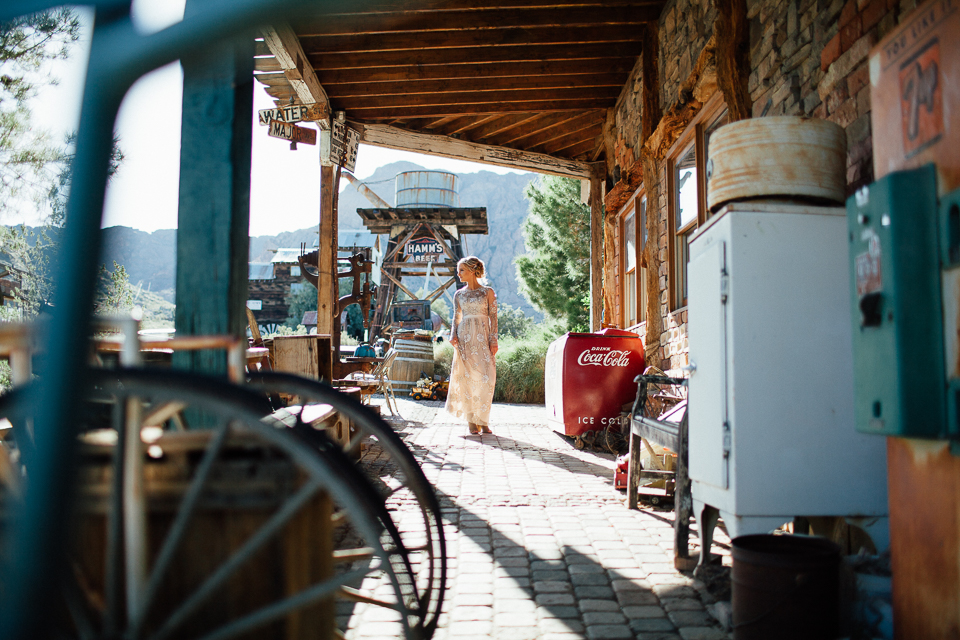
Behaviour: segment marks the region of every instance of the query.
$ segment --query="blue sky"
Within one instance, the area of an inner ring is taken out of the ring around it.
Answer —
[[[117,130],[126,160],[108,188],[103,227],[121,225],[148,231],[177,227],[177,209],[182,73],[178,62],[145,75],[127,94],[117,120]],[[257,237],[318,225],[319,197],[319,164],[317,147],[301,144],[296,151],[289,150],[289,142],[268,137],[265,129],[253,121],[253,139],[250,234]],[[56,139],[76,128],[89,41],[85,38],[69,61],[57,63],[52,72],[60,84],[42,91],[33,107],[37,125],[52,132]],[[400,160],[415,162],[426,168],[468,173],[484,170],[505,173],[510,169],[361,145],[355,174],[361,179],[370,176],[378,167]],[[134,21],[146,32],[156,31],[183,18],[183,0],[134,0]],[[254,110],[274,107],[272,98],[255,82]],[[29,224],[36,224],[37,220],[24,220]]]

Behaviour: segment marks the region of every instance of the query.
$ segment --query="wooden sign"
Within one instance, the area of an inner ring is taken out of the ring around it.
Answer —
[[[413,262],[418,262],[426,263],[439,261],[439,257],[443,254],[443,246],[439,242],[432,238],[418,238],[407,242],[404,249],[405,254],[411,257]]]
[[[355,167],[360,137],[360,132],[346,126],[345,123],[334,119],[331,124],[330,145],[330,154],[329,158],[332,163],[339,165],[351,172],[355,171]]]
[[[294,124],[272,120],[269,125],[268,134],[271,137],[289,140],[293,142],[315,145],[317,138],[317,131],[311,128],[294,126]]]
[[[261,126],[267,126],[272,121],[291,123],[303,121],[316,121],[324,118],[326,114],[318,104],[311,105],[294,105],[269,109],[262,109],[258,111],[258,121]]]

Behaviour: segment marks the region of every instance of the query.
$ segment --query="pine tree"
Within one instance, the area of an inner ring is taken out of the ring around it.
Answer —
[[[588,206],[580,202],[580,184],[574,179],[545,176],[526,187],[525,194],[530,202],[529,214],[523,225],[526,254],[517,257],[515,261],[521,292],[536,308],[547,315],[565,322],[568,330],[589,330],[590,211]]]

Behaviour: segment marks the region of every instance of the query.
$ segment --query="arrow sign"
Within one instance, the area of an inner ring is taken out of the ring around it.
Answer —
[[[294,142],[315,145],[317,138],[317,131],[311,128],[299,127],[289,123],[273,120],[269,122],[268,136],[283,139],[289,140]]]
[[[258,121],[261,126],[267,126],[272,121],[287,123],[291,123],[303,121],[314,121],[322,119],[326,116],[320,105],[314,104],[312,105],[294,105],[269,109],[263,109],[258,111]]]

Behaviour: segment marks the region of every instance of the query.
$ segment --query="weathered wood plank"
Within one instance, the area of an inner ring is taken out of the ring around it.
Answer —
[[[715,30],[717,37],[717,82],[724,96],[731,122],[752,117],[752,102],[748,88],[750,71],[749,36],[749,24],[745,0],[717,0],[717,20]]]
[[[607,87],[614,89],[618,95],[624,83],[623,74],[598,73],[596,74],[518,76],[487,78],[477,78],[465,77],[453,79],[369,83],[365,82],[348,83],[326,87],[333,98],[340,99],[358,97],[405,95],[410,92],[434,94],[451,93],[463,94],[529,90],[602,88]]]
[[[603,250],[603,237],[602,233],[603,221],[602,189],[603,183],[602,176],[596,176],[590,180],[589,195],[591,214],[591,250],[590,254],[591,264],[590,272],[591,318],[591,331],[600,331],[603,307],[602,284]]]
[[[366,4],[355,10],[346,10],[347,5],[340,5],[345,8],[333,15],[360,15],[376,13],[402,12],[408,14],[467,9],[476,11],[531,7],[565,10],[572,6],[589,6],[614,11],[633,5],[662,5],[660,1],[644,0],[414,0],[383,0],[379,2]]]
[[[336,277],[333,269],[335,250],[337,244],[334,219],[334,166],[321,166],[320,184],[321,188],[319,233],[318,278],[318,301],[317,334],[333,335],[333,317],[336,300]]]
[[[661,117],[661,109],[659,99],[659,48],[658,25],[654,23],[646,26],[642,33],[643,52],[641,59],[641,141],[646,141],[653,132]]]
[[[333,92],[336,85],[354,83],[418,81],[469,78],[479,79],[484,78],[529,77],[555,75],[627,74],[633,69],[635,58],[625,57],[621,58],[600,57],[573,60],[541,61],[523,61],[511,63],[465,64],[401,66],[341,69],[322,69],[323,86]]]
[[[499,147],[477,144],[445,137],[411,132],[383,125],[351,125],[363,128],[362,141],[367,144],[477,162],[488,164],[513,167],[530,171],[577,178],[590,178],[596,170],[595,165],[546,155]]]
[[[364,120],[390,119],[420,117],[441,117],[453,115],[473,114],[482,115],[505,113],[527,113],[531,112],[546,113],[575,110],[587,111],[605,108],[610,100],[606,98],[595,98],[551,99],[532,101],[513,101],[507,95],[505,100],[479,103],[447,104],[427,105],[423,106],[411,105],[385,106],[377,105],[369,106],[343,105],[344,109],[353,117]]]
[[[519,146],[527,147],[548,142],[558,135],[570,132],[569,126],[578,131],[582,124],[591,122],[602,123],[604,118],[604,110],[560,112],[543,115],[527,114],[515,117],[521,120],[520,124],[499,136],[490,136],[489,140],[484,141],[489,144]],[[472,131],[471,138],[477,139]]]
[[[318,80],[315,72],[308,62],[299,40],[289,25],[279,24],[274,26],[262,28],[262,34],[267,48],[273,53],[284,72],[292,88],[302,103],[307,104],[318,103],[329,113],[330,109],[328,96]]]
[[[581,126],[572,125],[569,131],[564,127],[555,129],[551,134],[542,136],[544,140],[540,142],[529,141],[523,145],[534,151],[550,154],[557,154],[561,153],[565,156],[577,156],[573,150],[579,146],[583,146],[581,152],[586,152],[597,147],[603,130],[603,122],[594,120],[593,122],[585,123]]]
[[[632,64],[642,52],[641,43],[635,39],[629,41],[586,44],[573,47],[568,44],[530,46],[525,44],[493,46],[467,47],[446,50],[438,49],[383,51],[371,52],[333,51],[310,54],[309,61],[318,74],[323,75],[327,70],[393,66],[412,67],[419,65],[443,65],[509,62],[517,60],[535,60],[549,63],[556,60],[603,59],[615,60],[629,58]]]
[[[602,43],[635,41],[638,24],[605,25],[585,28],[567,27],[545,27],[480,30],[461,29],[457,30],[414,32],[391,32],[371,34],[323,36],[301,35],[300,40],[304,48],[310,50],[312,54],[336,53],[346,51],[357,53],[369,52],[502,46],[522,42],[533,47],[552,45],[575,46]],[[655,9],[650,12],[654,21],[660,12]],[[265,42],[271,43],[265,33]]]
[[[480,91],[466,90],[455,92],[429,92],[421,93],[418,86],[417,93],[406,93],[386,95],[337,96],[337,105],[351,112],[355,111],[395,109],[408,107],[447,108],[456,108],[463,104],[471,105],[474,111],[483,113],[486,105],[501,105],[505,103],[515,105],[511,110],[515,112],[531,110],[525,105],[536,104],[557,103],[561,106],[552,109],[557,111],[565,104],[574,104],[579,105],[571,108],[583,109],[585,104],[596,104],[595,108],[601,108],[601,104],[606,104],[615,99],[620,94],[621,86],[591,87],[588,98],[584,98],[584,91],[580,88],[552,88]]]
[[[420,33],[432,31],[528,29],[553,27],[562,28],[576,27],[581,28],[601,27],[612,24],[623,25],[637,25],[657,20],[660,12],[659,5],[647,2],[623,6],[614,11],[587,6],[567,7],[560,11],[553,6],[513,8],[499,8],[494,11],[480,11],[468,9],[435,10],[421,13],[410,12],[337,14],[303,20],[298,23],[297,34],[302,37],[323,37],[343,35],[375,35],[390,31],[402,31],[406,33]]]

